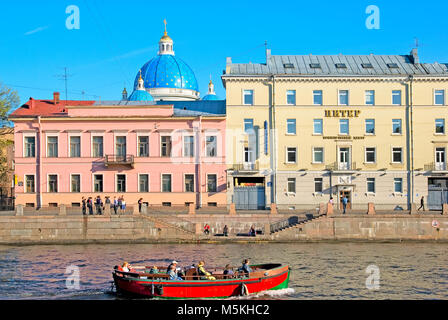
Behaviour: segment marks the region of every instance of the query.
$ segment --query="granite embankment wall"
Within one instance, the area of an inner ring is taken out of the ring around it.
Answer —
[[[0,244],[22,244],[119,242],[121,243],[138,242],[186,242],[233,241],[311,241],[354,240],[395,241],[405,240],[430,241],[448,241],[448,217],[440,215],[426,215],[422,216],[405,214],[395,215],[365,215],[349,216],[333,215],[328,217],[324,216],[272,234],[268,232],[263,235],[253,238],[236,236],[237,233],[247,233],[251,225],[264,231],[268,230],[271,224],[288,218],[288,215],[238,215],[234,216],[226,215],[188,215],[184,214],[168,216],[135,215],[111,216],[0,216]],[[221,233],[224,225],[228,225],[230,237],[214,237],[214,233]],[[202,232],[205,222],[211,226],[211,236],[205,236]],[[432,226],[434,219],[439,223],[438,229]]]

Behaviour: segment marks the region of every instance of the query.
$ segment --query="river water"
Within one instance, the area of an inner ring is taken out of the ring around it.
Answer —
[[[223,266],[228,263],[235,265],[240,265],[242,258],[251,257],[251,263],[279,262],[291,265],[290,289],[255,296],[250,299],[448,299],[448,244],[422,243],[303,243],[273,244],[156,244],[62,245],[11,246],[0,246],[0,299],[115,299],[120,298],[110,292],[112,279],[111,275],[112,267],[126,261],[136,265],[167,265],[174,258],[183,267],[204,259],[209,266]],[[73,275],[72,271],[65,273],[70,266],[78,267],[80,277],[79,288],[67,287],[67,277]]]

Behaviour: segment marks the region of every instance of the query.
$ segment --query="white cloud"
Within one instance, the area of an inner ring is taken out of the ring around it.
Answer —
[[[40,32],[47,29],[49,27],[47,26],[43,26],[45,27],[40,27],[30,31],[27,32],[23,35],[27,36]]]

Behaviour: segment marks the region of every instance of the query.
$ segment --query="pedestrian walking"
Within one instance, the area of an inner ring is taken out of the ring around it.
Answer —
[[[228,227],[226,224],[223,229],[223,236],[227,237],[228,235]]]
[[[122,211],[121,213],[122,209],[122,198],[120,197],[119,196],[117,204],[119,210],[120,210],[119,212],[121,215]]]
[[[424,204],[424,196],[422,196],[420,202],[420,208],[419,206],[418,211],[421,209],[423,209],[423,211],[425,211]]]
[[[113,206],[114,214],[117,215],[118,203],[118,199],[117,201],[116,197],[114,197],[113,204]]]
[[[342,200],[343,208],[343,214],[347,213],[346,212],[347,205],[348,201],[348,199],[345,194]]]
[[[96,214],[99,215],[103,214],[102,213],[101,211],[102,205],[102,201],[100,196],[98,195],[95,201]]]
[[[87,205],[85,197],[82,197],[82,214],[85,215],[86,215],[86,207]]]
[[[139,213],[141,213],[142,209],[142,200],[143,200],[141,197],[138,201]]]
[[[121,208],[123,212],[123,214],[125,213],[126,209],[126,203],[123,196],[122,197],[122,201]]]
[[[92,197],[89,197],[87,201],[87,206],[89,210],[89,215],[93,215],[93,204]]]

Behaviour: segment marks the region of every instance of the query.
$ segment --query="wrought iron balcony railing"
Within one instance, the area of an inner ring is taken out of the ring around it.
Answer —
[[[433,172],[442,171],[447,171],[447,167],[446,163],[436,163],[432,162],[428,164],[425,164],[424,167],[424,171],[435,171]]]
[[[259,164],[256,162],[252,163],[245,163],[233,164],[233,169],[234,171],[245,172],[252,172],[259,171]]]
[[[113,165],[128,165],[133,166],[134,164],[134,155],[106,155],[105,158],[105,164],[106,166]]]
[[[356,170],[356,162],[334,162],[334,163],[327,165],[326,164],[326,169],[332,171],[352,171]]]

